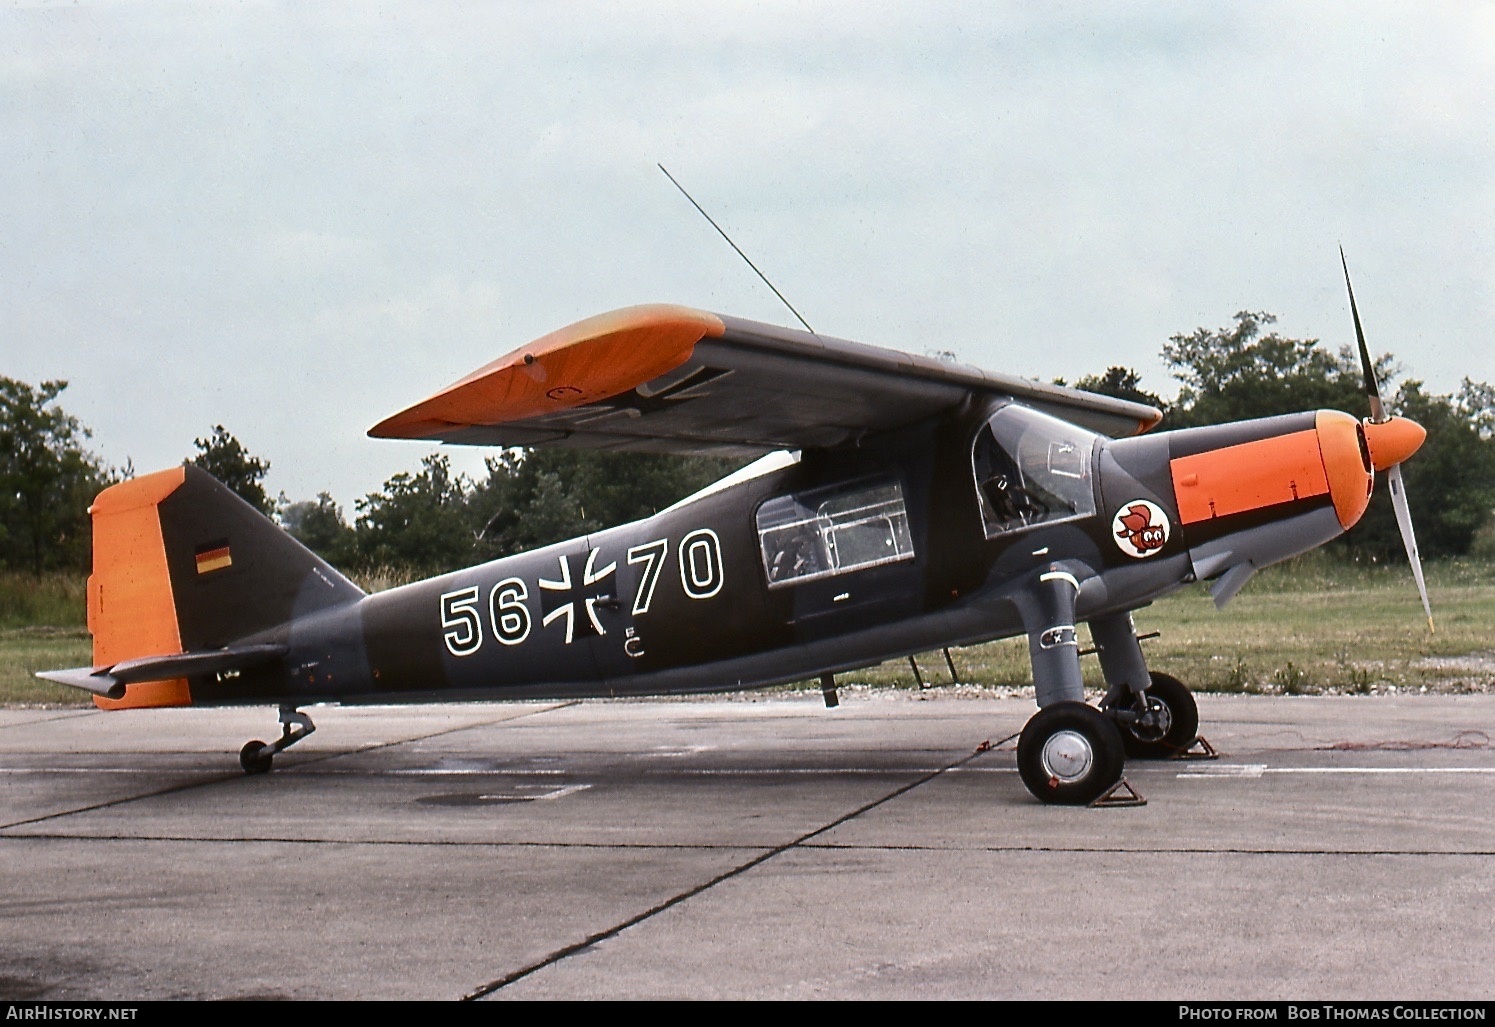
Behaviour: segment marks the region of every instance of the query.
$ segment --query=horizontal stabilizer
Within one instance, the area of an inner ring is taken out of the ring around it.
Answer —
[[[109,675],[108,668],[81,667],[49,671],[41,671],[34,673],[37,678],[84,690],[109,699],[122,699],[125,693],[125,684]]]
[[[237,646],[214,650],[136,658],[108,666],[76,668],[36,673],[38,678],[81,689],[112,699],[123,698],[125,685],[142,682],[158,681],[245,669],[282,658],[288,651],[285,645],[263,644]]]

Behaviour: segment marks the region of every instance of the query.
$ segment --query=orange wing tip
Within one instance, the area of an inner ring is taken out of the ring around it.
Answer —
[[[1163,411],[1156,410],[1146,418],[1138,421],[1138,428],[1134,434],[1139,435],[1144,434],[1161,423],[1164,418]]]
[[[453,425],[488,425],[517,421],[606,399],[630,390],[685,363],[701,338],[723,336],[726,327],[718,316],[690,308],[663,304],[632,307],[592,317],[551,333],[480,368],[427,399],[377,424],[367,434],[379,438],[428,438]]]

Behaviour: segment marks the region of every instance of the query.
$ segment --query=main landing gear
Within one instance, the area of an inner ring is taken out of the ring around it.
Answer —
[[[1039,712],[1023,727],[1017,751],[1020,776],[1031,793],[1046,804],[1085,805],[1106,801],[1124,787],[1132,796],[1121,804],[1140,804],[1142,800],[1121,778],[1126,758],[1161,759],[1183,755],[1196,741],[1199,715],[1193,696],[1179,680],[1164,674],[1149,675],[1129,612],[1093,618],[1089,626],[1109,689],[1098,710],[1085,702],[1074,616],[1079,583],[1071,574],[1055,568],[1041,575],[1036,586],[1020,604],[1027,633]]]
[[[272,769],[273,757],[306,737],[315,731],[315,726],[307,715],[289,706],[281,706],[279,716],[283,735],[276,741],[268,744],[259,740],[248,741],[242,748],[239,756],[241,767],[247,775],[265,774]]]
[[[1083,702],[1062,701],[1041,709],[1025,726],[1020,737],[1017,752],[1020,776],[1031,793],[1043,802],[1066,805],[1087,805],[1100,798],[1121,781],[1125,755],[1122,738],[1115,723],[1104,714]]]

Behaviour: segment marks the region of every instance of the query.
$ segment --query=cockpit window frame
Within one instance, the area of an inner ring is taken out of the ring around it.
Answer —
[[[971,475],[973,491],[986,540],[1010,537],[1040,527],[1080,520],[1095,514],[1099,507],[1095,465],[1104,436],[1021,403],[1009,400],[990,412],[971,439]],[[1031,464],[1032,452],[1014,455],[1010,450],[1026,441],[1029,435],[1048,440],[1041,469]],[[991,491],[996,479],[1004,476],[1012,483],[1004,489],[1008,513],[1003,514]],[[1062,467],[1054,460],[1056,455],[1074,454],[1075,463]],[[1004,418],[1010,423],[1001,425],[1002,435],[1011,436],[1005,444],[998,436],[997,421]],[[1043,477],[1061,488],[1049,489],[1032,478]],[[1027,423],[1013,434],[1014,418],[1020,418]],[[991,449],[984,455],[978,451],[985,442]],[[1063,478],[1078,483],[1074,486],[1062,485]]]
[[[774,495],[759,503],[754,512],[754,527],[758,537],[760,558],[769,590],[782,588],[917,559],[917,554],[909,524],[908,509],[901,480],[893,476],[878,476],[849,482]],[[850,555],[863,540],[849,531],[886,521],[885,543],[892,548],[887,554],[869,558],[864,555]]]

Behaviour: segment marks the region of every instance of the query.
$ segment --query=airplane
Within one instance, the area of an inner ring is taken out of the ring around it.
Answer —
[[[303,706],[633,696],[739,690],[819,678],[833,706],[836,674],[937,649],[1026,635],[1038,710],[1022,728],[1016,755],[1022,783],[1043,804],[1093,805],[1122,785],[1125,760],[1177,757],[1196,744],[1200,715],[1184,683],[1147,667],[1132,612],[1193,582],[1205,582],[1222,608],[1257,570],[1323,544],[1352,527],[1366,510],[1377,471],[1386,473],[1424,608],[1432,621],[1399,469],[1426,437],[1419,424],[1385,412],[1344,266],[1371,417],[1322,410],[1172,431],[1152,431],[1163,415],[1153,407],[954,363],[674,305],[638,306],[589,318],[521,347],[373,426],[369,436],[466,445],[753,457],[753,462],[652,517],[370,595],[204,472],[188,464],[112,485],[93,502],[94,564],[86,593],[94,666],[38,675],[92,692],[100,708],[278,704],[282,737],[242,747],[241,768],[256,775],[315,729]],[[1086,623],[1107,687],[1096,705],[1085,701],[1077,623]]]

